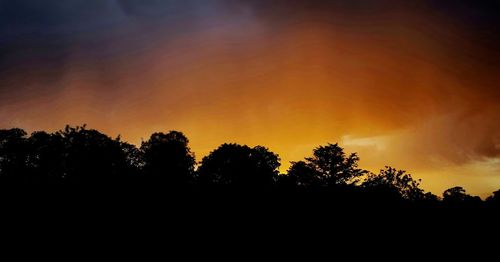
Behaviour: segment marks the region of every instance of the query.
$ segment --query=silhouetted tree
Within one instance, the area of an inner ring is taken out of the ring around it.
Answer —
[[[188,145],[189,141],[181,132],[154,133],[148,141],[143,142],[140,148],[122,141],[118,137],[114,139],[95,130],[79,127],[67,127],[54,133],[34,132],[29,136],[21,129],[0,130],[0,184],[8,188],[12,185],[53,185],[104,186],[133,185],[142,180],[148,186],[147,191],[153,186],[159,186],[166,189],[161,193],[179,189],[192,189],[191,194],[202,188],[219,189],[223,192],[264,192],[268,190],[287,190],[281,191],[291,206],[297,206],[298,202],[303,207],[332,205],[338,207],[344,206],[369,207],[399,207],[403,205],[414,207],[435,207],[474,208],[482,206],[483,202],[479,197],[468,195],[463,187],[453,187],[443,192],[443,200],[429,192],[425,193],[420,187],[420,180],[416,180],[404,170],[386,167],[377,174],[370,173],[358,167],[359,158],[356,153],[347,155],[338,144],[329,144],[315,148],[312,157],[307,157],[304,161],[292,162],[287,174],[278,175],[280,160],[276,154],[261,146],[251,147],[235,144],[223,144],[203,159],[195,173],[195,158]],[[500,189],[484,202],[487,207],[500,208]]]
[[[443,203],[448,206],[457,207],[475,207],[481,204],[481,200],[480,198],[476,196],[472,196],[466,193],[466,191],[464,188],[457,186],[458,187],[453,187],[444,191],[443,194]]]
[[[194,172],[195,158],[188,145],[189,141],[183,133],[176,131],[171,131],[167,134],[161,133],[156,133],[152,134],[149,140],[141,144],[141,151],[143,155],[144,166],[143,168],[146,176],[150,180],[173,186],[180,185],[185,185],[193,179]]]
[[[121,179],[124,173],[126,173],[128,167],[125,152],[122,150],[119,138],[113,139],[95,130],[88,130],[85,126],[79,127],[74,127],[66,126],[66,128],[56,133],[62,139],[64,148],[64,170],[62,176],[64,182],[75,184],[85,184],[94,185],[115,183]]]
[[[0,180],[4,182],[19,182],[23,179],[23,175],[27,173],[27,163],[28,151],[27,134],[23,129],[13,128],[15,129],[0,130]]]
[[[66,154],[65,149],[67,148],[60,133],[51,134],[44,132],[35,132],[28,138],[29,146],[28,164],[30,169],[29,179],[29,183],[54,184],[62,183],[65,172],[65,161]]]
[[[125,156],[125,160],[127,167],[127,179],[132,179],[139,180],[139,176],[140,176],[145,164],[141,150],[139,149],[134,145],[124,142],[120,142],[120,146]],[[128,181],[126,182],[130,182],[132,181]]]
[[[456,187],[450,188],[444,191],[443,194],[443,201],[448,202],[456,201],[459,202],[465,201],[465,199],[469,197],[464,188],[458,186]]]
[[[500,190],[496,190],[498,191],[493,192],[491,196],[487,197],[486,202],[490,207],[500,208]]]
[[[278,169],[280,164],[278,155],[271,152],[266,148],[259,146],[252,148],[245,145],[231,144],[224,144],[210,153],[208,156],[204,157],[198,170],[199,181],[204,185],[228,185],[240,188],[257,189],[261,189],[265,187],[270,187],[274,182],[278,174]]]
[[[431,206],[437,206],[440,201],[441,201],[440,197],[430,192],[426,192],[423,196],[422,203]]]
[[[293,162],[287,173],[287,175],[283,176],[283,179],[287,179],[289,184],[303,188],[309,188],[314,187],[321,186],[323,182],[322,175],[311,163],[307,163],[304,161],[299,161],[297,162]]]
[[[302,186],[307,186],[318,185],[329,186],[350,185],[358,182],[360,177],[367,173],[368,171],[358,168],[358,164],[359,158],[355,152],[347,156],[343,149],[337,144],[327,144],[329,145],[317,147],[313,151],[313,156],[305,159],[306,160],[294,163],[287,174],[292,177],[290,178],[296,181],[297,185]]]
[[[364,181],[362,185],[364,188],[373,189],[379,190],[380,192],[384,191],[389,194],[392,192],[398,194],[401,198],[412,201],[418,201],[423,200],[427,197],[428,199],[433,197],[430,195],[425,195],[423,190],[419,188],[420,182],[422,180],[416,180],[412,178],[411,174],[407,174],[405,170],[397,170],[394,168],[386,166],[385,169],[380,170],[380,174],[369,174],[365,181]]]

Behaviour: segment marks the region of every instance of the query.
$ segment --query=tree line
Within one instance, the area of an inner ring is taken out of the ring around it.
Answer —
[[[198,162],[190,148],[188,139],[182,132],[155,133],[138,147],[123,141],[119,137],[112,138],[94,129],[89,129],[84,126],[68,127],[53,133],[38,131],[29,135],[24,130],[17,128],[0,130],[0,185],[7,186],[79,186],[84,187],[105,186],[111,189],[122,186],[160,189],[167,191],[206,192],[237,192],[241,194],[269,193],[330,196],[332,200],[350,202],[354,201],[388,203],[437,207],[477,208],[486,207],[500,207],[500,189],[483,201],[480,197],[468,195],[463,187],[453,187],[443,192],[442,197],[429,192],[425,192],[420,186],[420,180],[415,179],[405,171],[386,166],[378,173],[372,173],[358,167],[360,159],[357,153],[348,154],[337,144],[325,144],[314,149],[311,156],[293,163],[285,174],[279,174],[280,160],[279,156],[263,146],[252,147],[231,143],[222,144]]]

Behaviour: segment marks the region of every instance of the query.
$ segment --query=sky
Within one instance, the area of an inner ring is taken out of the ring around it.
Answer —
[[[372,0],[306,1],[286,0],[0,0],[0,128],[20,127],[28,131],[42,130],[53,131],[61,129],[67,124],[88,126],[138,145],[153,132],[179,130],[187,135],[198,160],[224,142],[266,146],[281,156],[283,173],[287,170],[290,161],[298,161],[309,155],[319,145],[338,142],[349,152],[359,152],[362,167],[375,172],[387,165],[407,170],[422,181],[423,188],[439,194],[451,186],[463,186],[469,193],[486,196],[500,187],[500,5],[497,1],[433,0],[408,1]]]

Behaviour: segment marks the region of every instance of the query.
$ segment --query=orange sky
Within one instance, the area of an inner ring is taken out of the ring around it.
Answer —
[[[94,45],[85,34],[76,37],[66,45],[65,65],[55,68],[38,63],[13,67],[1,82],[0,127],[19,127],[29,130],[57,130],[68,124],[84,124],[113,136],[120,134],[124,140],[137,144],[155,131],[180,130],[188,136],[198,160],[222,143],[227,142],[267,146],[282,157],[282,171],[286,171],[290,161],[296,161],[310,155],[313,148],[321,144],[339,142],[350,152],[359,152],[362,167],[374,171],[388,165],[407,170],[423,181],[423,187],[437,194],[452,186],[463,186],[471,193],[485,196],[500,187],[500,108],[496,86],[499,80],[498,67],[484,62],[491,58],[483,48],[476,48],[473,32],[458,29],[448,18],[426,9],[415,11],[413,7],[399,6],[389,10],[358,13],[329,12],[316,10],[294,13],[285,19],[276,19],[272,10],[263,13],[244,7],[199,19],[180,30],[157,28],[146,30],[148,25],[140,24],[109,32]],[[97,47],[97,53],[88,53],[89,46]]]

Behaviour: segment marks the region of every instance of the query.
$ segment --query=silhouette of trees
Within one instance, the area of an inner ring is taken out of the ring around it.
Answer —
[[[432,206],[436,206],[439,202],[441,199],[436,195],[430,192],[426,192],[425,194],[424,192],[423,199],[420,201],[424,204],[430,205]]]
[[[498,191],[493,192],[491,196],[487,197],[486,202],[490,207],[500,207],[500,190],[496,190]]]
[[[296,200],[293,195],[312,196],[318,206],[334,203],[354,204],[362,202],[370,204],[389,203],[389,206],[407,205],[412,206],[466,208],[475,208],[483,206],[500,209],[500,190],[496,191],[483,202],[479,197],[468,195],[463,187],[453,187],[443,192],[442,200],[435,195],[420,188],[420,180],[415,179],[405,171],[386,166],[376,175],[358,167],[359,158],[356,153],[348,154],[337,144],[329,144],[315,148],[311,157],[292,163],[286,174],[279,175],[280,159],[278,155],[261,146],[252,147],[235,144],[223,144],[203,158],[197,170],[194,154],[189,147],[189,141],[183,133],[176,131],[165,133],[155,133],[138,148],[134,145],[123,142],[119,137],[113,138],[85,126],[75,127],[66,126],[63,130],[51,133],[41,131],[33,132],[29,137],[24,130],[15,128],[0,131],[0,186],[53,185],[64,187],[74,185],[87,187],[104,186],[108,189],[117,188],[124,184],[128,186],[145,185],[147,190],[152,187],[159,187],[163,190],[176,192],[180,189],[190,192],[204,192],[205,188],[212,192],[279,192]]]
[[[456,187],[450,188],[444,191],[443,194],[443,201],[447,202],[454,201],[463,201],[468,197],[469,197],[466,193],[465,189],[461,187],[457,186]]]
[[[341,185],[348,185],[357,183],[360,177],[366,174],[368,171],[358,168],[359,157],[354,153],[347,155],[341,147],[337,144],[328,144],[314,149],[312,157],[305,158],[305,161],[294,162],[288,172],[289,179],[295,181],[296,185],[308,187],[311,186],[328,186],[333,187]]]
[[[3,182],[12,182],[22,180],[21,175],[27,173],[27,159],[28,151],[27,134],[23,129],[13,128],[15,129],[4,130],[0,130],[0,180]]]
[[[64,130],[59,131],[55,134],[62,140],[64,156],[62,178],[65,183],[95,185],[96,183],[109,184],[119,181],[128,168],[125,153],[122,149],[122,143],[118,139],[113,139],[93,129],[86,129],[86,126],[78,127],[71,127],[67,126]]]
[[[143,157],[143,155],[140,149],[133,145],[120,141],[121,148],[125,156],[125,160],[127,167],[127,179],[134,179],[138,180],[145,165]],[[132,181],[127,181],[130,182]]]
[[[412,178],[411,174],[407,174],[405,170],[397,170],[394,168],[386,166],[385,169],[380,170],[380,174],[369,174],[365,180],[362,185],[364,188],[380,190],[381,192],[394,193],[398,194],[402,198],[406,200],[415,201],[423,200],[426,198],[433,198],[433,195],[425,195],[423,190],[419,186],[421,180],[416,180]]]
[[[247,188],[260,189],[272,186],[278,174],[278,169],[280,165],[280,160],[278,156],[262,146],[258,146],[251,148],[245,145],[231,144],[223,144],[218,148],[205,157],[204,157],[198,170],[199,181],[204,185],[230,185],[239,188]]]
[[[299,161],[297,162],[293,162],[286,175],[285,174],[282,179],[286,179],[289,185],[297,186],[300,188],[313,188],[318,187],[323,185],[323,177],[321,173],[315,168],[315,166],[310,163],[303,161]]]
[[[49,184],[57,184],[62,183],[66,170],[65,171],[66,166],[65,161],[66,161],[65,142],[60,134],[60,133],[51,134],[41,131],[43,132],[34,132],[28,140],[30,151],[28,157],[28,164],[30,168],[30,172],[26,175],[30,181],[34,183]],[[70,143],[70,141],[66,141],[66,143]]]
[[[443,203],[448,206],[455,207],[475,207],[481,204],[481,199],[478,197],[467,194],[465,189],[459,186],[458,186],[447,189],[443,193]]]
[[[132,146],[122,142],[118,139],[113,139],[95,130],[88,130],[85,126],[77,127],[66,126],[65,129],[51,134],[44,132],[35,132],[28,138],[25,131],[19,129],[5,130],[0,131],[1,140],[0,147],[0,173],[3,178],[31,184],[57,184],[66,183],[80,185],[84,184],[88,185],[111,184],[121,182],[130,171],[133,163],[128,160],[129,151],[124,150],[124,147],[133,152]]]
[[[152,134],[149,140],[142,143],[140,150],[144,159],[142,164],[133,157],[129,158],[129,161],[136,162],[139,166],[143,166],[144,173],[149,181],[153,181],[172,186],[180,185],[184,185],[193,180],[194,174],[195,157],[188,146],[189,141],[183,133],[176,131],[171,131],[168,133],[156,133]],[[135,152],[130,156],[135,156]]]

